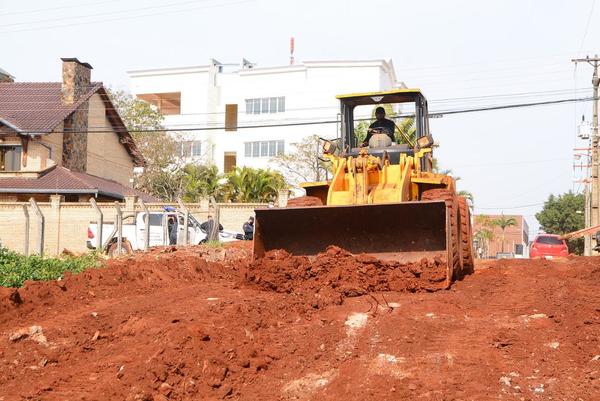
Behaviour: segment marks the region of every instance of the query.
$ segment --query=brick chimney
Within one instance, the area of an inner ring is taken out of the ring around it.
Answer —
[[[78,100],[80,96],[87,92],[91,81],[91,73],[92,67],[90,64],[81,62],[76,58],[60,58],[63,62],[62,67],[62,102],[65,104],[72,104]]]
[[[77,107],[75,111],[64,120],[62,164],[65,167],[78,172],[87,172],[87,150],[89,101],[85,101]],[[62,74],[63,80],[61,90],[62,101],[66,106],[76,102],[90,90],[91,72],[92,66],[87,63],[82,63],[76,58],[60,58],[63,62],[62,69]]]

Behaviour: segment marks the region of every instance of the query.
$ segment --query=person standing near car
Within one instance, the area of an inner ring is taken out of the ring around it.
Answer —
[[[243,225],[244,236],[246,240],[253,240],[254,226],[254,217],[250,216],[247,222],[246,221]]]
[[[177,245],[178,224],[176,218],[173,216],[169,216],[168,221],[168,229],[169,241],[169,245]]]

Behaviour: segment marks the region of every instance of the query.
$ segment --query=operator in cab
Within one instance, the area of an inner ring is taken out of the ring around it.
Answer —
[[[391,140],[391,144],[395,143],[394,130],[395,132],[395,125],[393,121],[385,118],[385,108],[381,107],[377,107],[375,111],[376,121],[369,126],[367,135],[364,142],[363,141],[362,146],[368,146],[371,139],[374,134],[384,134],[388,136]]]

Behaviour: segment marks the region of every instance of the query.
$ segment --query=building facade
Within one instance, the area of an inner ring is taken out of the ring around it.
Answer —
[[[529,257],[529,227],[523,215],[504,215],[505,219],[513,218],[517,224],[506,227],[504,231],[498,226],[493,223],[502,217],[502,215],[475,215],[474,220],[473,233],[475,241],[475,248],[477,258],[494,258],[500,253],[513,254],[510,256],[526,258]]]
[[[259,67],[245,60],[239,65],[223,64],[213,60],[206,66],[139,70],[129,71],[132,94],[155,105],[165,117],[164,124],[181,144],[180,153],[190,162],[215,165],[224,173],[237,166],[261,168],[274,167],[270,161],[276,155],[293,151],[293,144],[311,135],[334,139],[337,135],[339,105],[335,95],[347,93],[388,90],[404,86],[397,81],[392,61],[382,60],[354,61],[316,61],[277,67]],[[237,130],[224,130],[225,125],[237,125]],[[325,124],[301,124],[329,121]]]
[[[62,195],[69,201],[88,200],[90,196],[100,196],[109,199],[122,199],[124,195],[139,194],[132,188],[133,168],[144,164],[143,158],[113,105],[102,83],[91,81],[91,66],[74,58],[63,58],[62,63],[62,82],[15,82],[13,76],[0,70],[0,201],[25,201],[32,197],[45,202],[52,195]]]

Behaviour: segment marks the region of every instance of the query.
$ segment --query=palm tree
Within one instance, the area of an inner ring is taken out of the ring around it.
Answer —
[[[400,122],[396,124],[399,132],[396,136],[397,140],[397,143],[402,144],[414,144],[416,140],[416,129],[415,122],[413,118],[403,118]]]
[[[504,254],[505,229],[508,227],[517,225],[517,220],[516,222],[515,218],[509,217],[505,217],[503,213],[502,213],[500,218],[498,218],[492,221],[492,224],[501,228],[502,232],[502,251]]]
[[[489,250],[489,243],[494,240],[494,233],[493,229],[495,226],[489,216],[485,215],[475,215],[475,221],[478,227],[479,227],[474,236],[479,240],[482,245],[483,253],[487,258]]]
[[[219,182],[222,177],[219,173],[217,167],[213,165],[209,166],[192,164],[187,164],[183,169],[185,174],[184,179],[184,191],[183,200],[187,202],[198,202],[200,198],[214,196],[217,201],[222,200],[222,193]]]
[[[472,193],[468,191],[464,190],[462,190],[457,192],[457,195],[466,198],[471,214],[473,214],[474,210],[473,211],[474,205],[474,197]]]
[[[483,257],[488,257],[489,246],[489,242],[494,239],[494,234],[492,230],[488,228],[482,227],[476,232],[474,236],[478,241],[481,245]]]
[[[287,185],[283,177],[280,173],[272,171],[268,169],[255,169],[247,167],[237,167],[227,175],[227,182],[224,187],[225,197],[234,202],[266,202],[273,201],[277,198],[279,190],[285,189]]]

